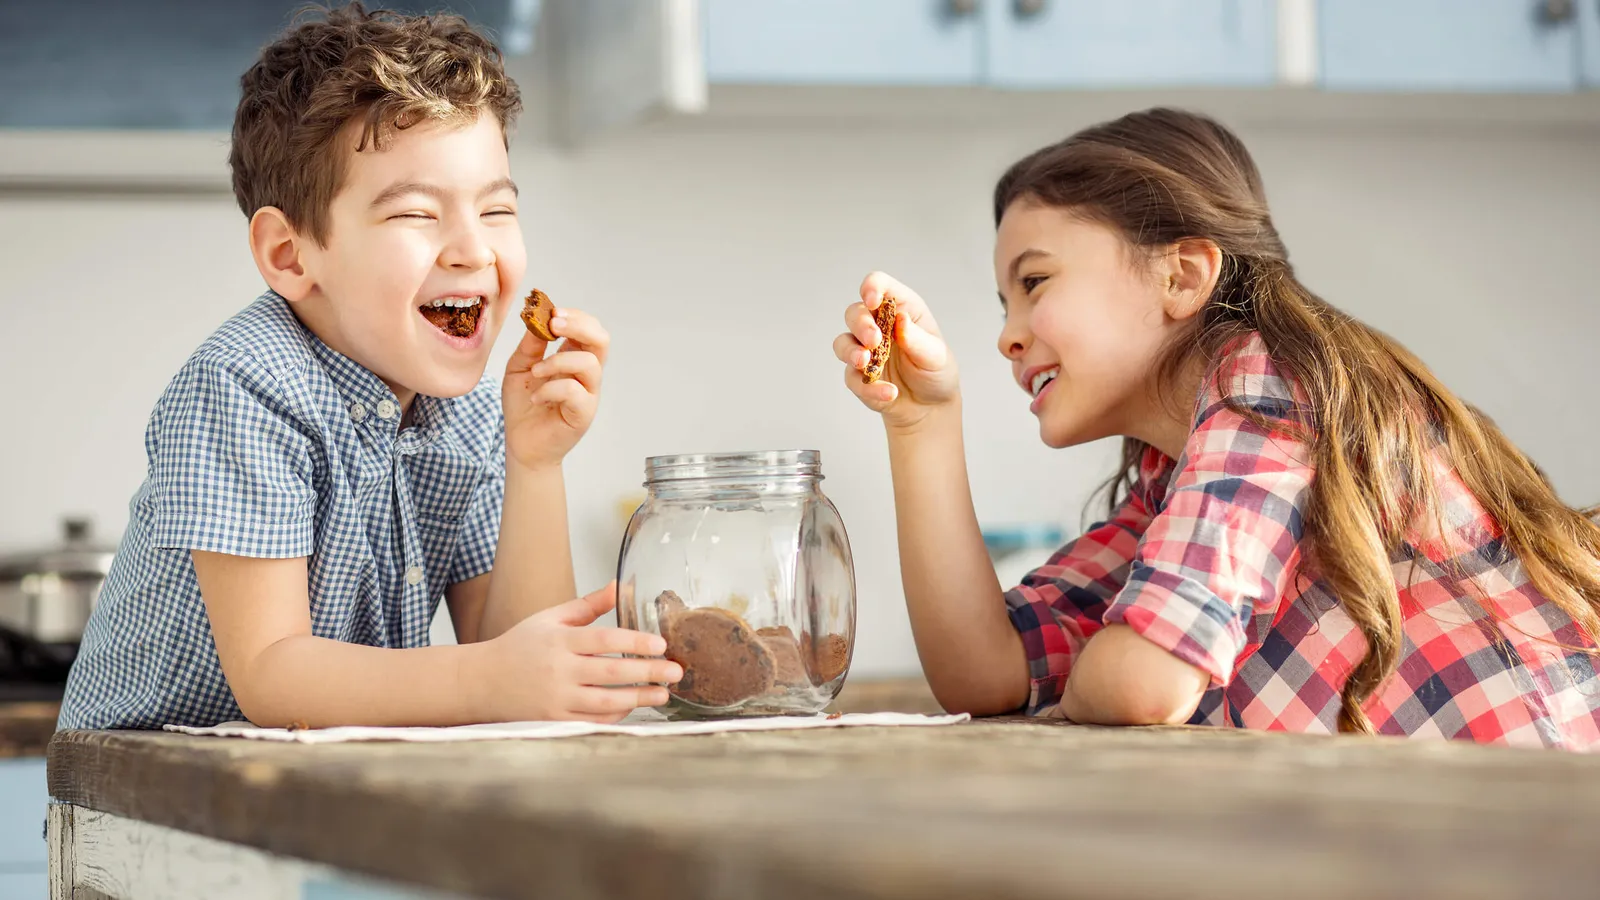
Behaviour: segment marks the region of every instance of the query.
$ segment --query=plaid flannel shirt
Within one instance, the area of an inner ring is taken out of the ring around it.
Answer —
[[[1312,476],[1309,449],[1284,429],[1262,427],[1221,403],[1220,381],[1246,407],[1272,421],[1289,423],[1302,394],[1274,365],[1258,336],[1231,354],[1226,376],[1213,378],[1202,391],[1192,431],[1178,461],[1150,448],[1130,495],[1114,514],[1067,545],[1006,595],[1011,620],[1024,639],[1032,685],[1029,713],[1058,716],[1061,693],[1077,652],[1104,625],[1121,624],[1210,675],[1210,684],[1191,723],[1306,732],[1336,731],[1341,687],[1366,650],[1366,641],[1325,584],[1301,573],[1304,516]],[[1600,748],[1600,684],[1591,654],[1595,642],[1531,584],[1520,561],[1503,544],[1499,527],[1437,452],[1432,460],[1444,510],[1443,530],[1418,522],[1391,561],[1404,621],[1398,669],[1363,705],[1376,731],[1385,734],[1578,749]]]

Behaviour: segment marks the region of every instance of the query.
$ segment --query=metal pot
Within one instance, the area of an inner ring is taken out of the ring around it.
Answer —
[[[46,644],[76,644],[80,640],[113,558],[113,549],[94,544],[90,520],[81,518],[67,518],[62,521],[63,542],[48,548],[0,557],[0,628],[31,640]]]

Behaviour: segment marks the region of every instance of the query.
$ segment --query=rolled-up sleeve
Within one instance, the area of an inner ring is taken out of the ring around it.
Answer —
[[[1125,582],[1139,542],[1150,521],[1143,491],[1136,490],[1107,521],[1098,523],[1057,552],[1046,564],[1029,573],[1020,585],[1005,593],[1011,622],[1021,636],[1026,653],[1031,687],[1026,709],[1030,715],[1046,714],[1058,704],[1073,661],[1088,639],[1101,628],[1105,612]]]
[[[1246,377],[1231,393],[1242,412],[1214,397],[1199,415],[1159,513],[1151,521],[1135,553],[1126,583],[1105,612],[1103,623],[1124,625],[1209,675],[1212,688],[1228,685],[1247,642],[1247,626],[1254,614],[1274,609],[1298,566],[1304,511],[1312,475],[1310,449],[1298,436],[1285,382],[1271,374]]]

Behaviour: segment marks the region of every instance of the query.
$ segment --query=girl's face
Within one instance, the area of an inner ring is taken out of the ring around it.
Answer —
[[[1119,233],[1067,211],[1022,199],[1005,211],[997,232],[994,262],[998,288],[1006,316],[998,347],[1011,364],[1015,380],[1028,395],[1045,445],[1060,448],[1118,435],[1133,436],[1165,450],[1173,441],[1171,416],[1154,392],[1154,373],[1162,352],[1184,323],[1175,313],[1174,300],[1178,295],[1161,260],[1149,265],[1135,258]]]

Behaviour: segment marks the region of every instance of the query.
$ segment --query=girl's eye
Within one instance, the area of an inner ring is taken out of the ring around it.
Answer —
[[[1020,282],[1026,294],[1031,294],[1035,288],[1046,279],[1042,276],[1024,276]]]

